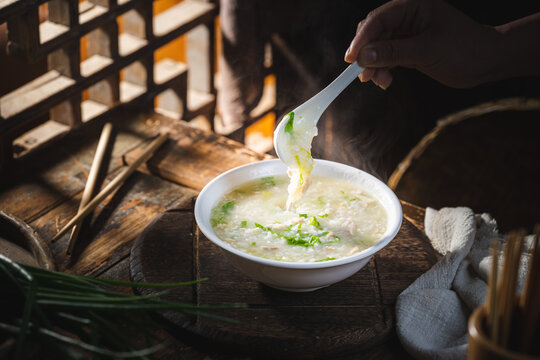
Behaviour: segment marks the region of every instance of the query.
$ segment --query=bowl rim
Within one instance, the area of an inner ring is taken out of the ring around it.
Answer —
[[[219,238],[215,233],[212,228],[207,226],[203,220],[204,216],[201,203],[205,199],[206,195],[214,185],[231,174],[242,170],[248,167],[259,166],[270,163],[281,162],[279,159],[267,159],[239,166],[222,173],[210,181],[200,192],[196,200],[194,209],[195,219],[200,230],[208,239],[221,248],[242,258],[256,262],[264,265],[278,268],[299,269],[319,269],[339,266],[351,263],[371,256],[386,246],[398,233],[402,223],[403,215],[402,208],[398,198],[392,190],[383,182],[374,176],[360,169],[344,164],[332,161],[320,159],[314,159],[316,165],[318,163],[340,168],[346,171],[358,172],[372,181],[381,185],[385,192],[389,195],[391,207],[397,212],[396,221],[392,224],[388,224],[389,229],[391,226],[391,232],[381,239],[375,244],[362,251],[350,256],[330,261],[302,263],[298,262],[289,262],[263,258],[239,250]]]

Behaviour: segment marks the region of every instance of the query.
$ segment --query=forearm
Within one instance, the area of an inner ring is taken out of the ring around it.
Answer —
[[[539,75],[540,73],[540,13],[537,13],[494,28],[500,33],[500,41],[497,47],[497,56],[500,60],[496,62],[497,67],[494,71],[492,80],[499,80],[513,77]]]

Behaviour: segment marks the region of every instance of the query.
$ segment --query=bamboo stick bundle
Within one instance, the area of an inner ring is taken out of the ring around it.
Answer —
[[[491,245],[491,250],[492,261],[488,279],[488,285],[486,303],[487,318],[486,323],[486,333],[492,342],[499,346],[525,354],[532,354],[535,340],[540,331],[540,226],[536,226],[530,252],[530,258],[525,282],[521,295],[516,294],[521,257],[525,242],[525,231],[512,232],[506,236],[503,250],[502,269],[499,265],[499,242],[495,239]]]

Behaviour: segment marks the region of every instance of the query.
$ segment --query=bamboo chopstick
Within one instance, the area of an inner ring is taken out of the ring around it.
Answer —
[[[531,249],[531,256],[527,276],[520,299],[520,308],[522,315],[521,340],[520,338],[519,350],[524,353],[529,353],[532,349],[534,337],[540,322],[540,235],[540,226],[535,227],[535,234]]]
[[[504,348],[508,347],[511,325],[514,315],[514,311],[516,303],[516,293],[517,277],[519,268],[519,264],[523,239],[523,235],[519,233],[513,233],[509,238],[508,251],[505,255],[505,270],[503,274],[503,282],[502,293],[503,297],[502,306],[499,307],[499,315],[501,318],[501,334],[500,343]]]
[[[488,283],[487,314],[488,327],[490,330],[490,336],[492,340],[498,338],[498,333],[499,329],[498,324],[497,312],[496,310],[498,306],[497,294],[498,270],[499,248],[499,242],[497,239],[493,239],[491,245],[491,250],[490,248],[492,262],[488,279]]]
[[[503,252],[503,268],[499,269],[499,261],[497,253],[499,248],[497,241],[491,241],[491,253],[492,259],[488,282],[486,305],[486,332],[493,343],[511,351],[518,351],[524,354],[532,354],[534,345],[538,346],[534,340],[540,330],[540,225],[537,225],[531,247],[528,252],[530,257],[526,278],[521,295],[516,294],[518,282],[522,252],[525,242],[526,234],[525,230],[513,231],[505,237]]]
[[[92,163],[90,171],[81,200],[78,211],[79,214],[91,199],[91,197],[94,192],[97,178],[103,162],[107,146],[109,142],[113,127],[111,123],[106,123],[103,127],[94,158]],[[67,255],[71,254],[78,237],[82,224],[83,218],[73,226],[67,249]]]
[[[130,165],[126,168],[116,177],[95,197],[54,236],[51,240],[52,243],[57,240],[62,236],[75,224],[90,213],[92,211],[111,193],[122,184],[141,164],[149,159],[152,155],[168,138],[168,134],[165,133],[154,139],[137,159]]]

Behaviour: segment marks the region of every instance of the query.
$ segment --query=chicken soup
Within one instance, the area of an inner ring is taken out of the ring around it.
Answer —
[[[244,184],[225,195],[212,210],[211,224],[218,237],[238,250],[261,257],[281,261],[302,263],[328,261],[350,256],[371,246],[383,237],[387,226],[387,215],[382,205],[366,191],[356,185],[340,179],[313,176],[311,185],[295,203],[294,209],[287,210],[287,203],[289,179],[283,175],[278,177],[266,177]]]

